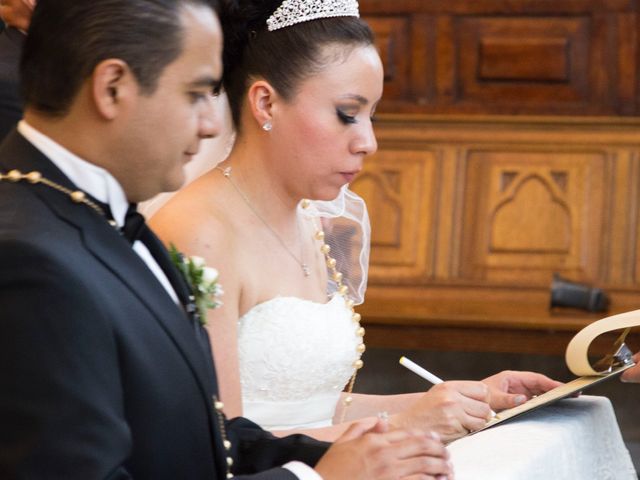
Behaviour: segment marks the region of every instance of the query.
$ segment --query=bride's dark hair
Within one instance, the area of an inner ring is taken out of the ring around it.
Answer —
[[[263,78],[269,82],[285,100],[296,94],[296,88],[302,80],[321,70],[329,59],[323,58],[322,48],[329,44],[345,45],[345,55],[354,46],[365,46],[373,44],[373,33],[365,22],[355,17],[337,17],[312,20],[270,32],[267,28],[266,21],[282,2],[282,0],[222,0],[220,17],[224,34],[224,47],[223,60],[224,66],[223,85],[228,97],[235,129],[239,129],[241,106],[251,79]]]

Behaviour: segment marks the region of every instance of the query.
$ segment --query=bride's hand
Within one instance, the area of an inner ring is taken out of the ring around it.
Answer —
[[[514,407],[523,403],[535,395],[539,395],[559,386],[563,383],[551,379],[541,374],[523,371],[504,371],[482,380],[489,388],[491,397],[490,402],[491,407],[495,410],[500,410]]]
[[[346,478],[353,480],[383,480],[410,479],[453,480],[453,472],[448,452],[436,434],[417,430],[396,429],[389,432],[386,420],[377,420],[371,429],[365,430],[368,422],[356,422],[336,441],[318,463],[315,468],[324,480],[342,480]]]
[[[390,417],[389,421],[392,427],[406,428],[410,427],[436,431],[445,441],[450,441],[460,437],[471,431],[482,428],[491,417],[491,409],[488,403],[490,398],[489,389],[484,383],[473,381],[449,381],[434,386],[417,401],[407,409]]]

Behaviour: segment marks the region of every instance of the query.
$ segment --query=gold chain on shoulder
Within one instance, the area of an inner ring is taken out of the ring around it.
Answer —
[[[78,190],[71,190],[44,177],[37,171],[26,173],[14,169],[5,174],[0,173],[0,181],[6,180],[12,183],[17,183],[21,181],[25,181],[31,184],[42,184],[65,194],[70,198],[72,202],[86,205],[97,212],[101,216],[106,218],[106,213],[103,208],[88,198],[85,192]],[[109,220],[109,225],[116,226],[115,220]]]

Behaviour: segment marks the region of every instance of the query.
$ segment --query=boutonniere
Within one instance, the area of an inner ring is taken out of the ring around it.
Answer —
[[[220,298],[224,292],[218,281],[218,272],[215,268],[207,267],[203,258],[198,256],[193,256],[187,257],[177,250],[176,246],[170,243],[169,253],[172,261],[185,278],[191,289],[193,296],[199,322],[203,325],[207,324],[206,316],[208,309],[215,309],[222,305]]]

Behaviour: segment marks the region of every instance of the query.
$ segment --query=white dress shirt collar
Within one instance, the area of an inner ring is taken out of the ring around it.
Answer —
[[[109,205],[112,214],[119,227],[123,226],[129,204],[123,189],[116,179],[107,171],[78,157],[57,143],[22,120],[18,125],[18,131],[31,143],[46,156],[80,189],[89,194],[98,200]],[[170,295],[176,304],[180,303],[178,297],[165,274],[144,244],[138,240],[133,245],[133,250],[139,255]]]
[[[17,130],[21,134],[59,168],[78,188],[104,203],[109,205],[112,214],[118,226],[124,225],[125,216],[129,205],[124,190],[116,179],[106,170],[82,159],[28,124],[25,120],[20,120]]]

